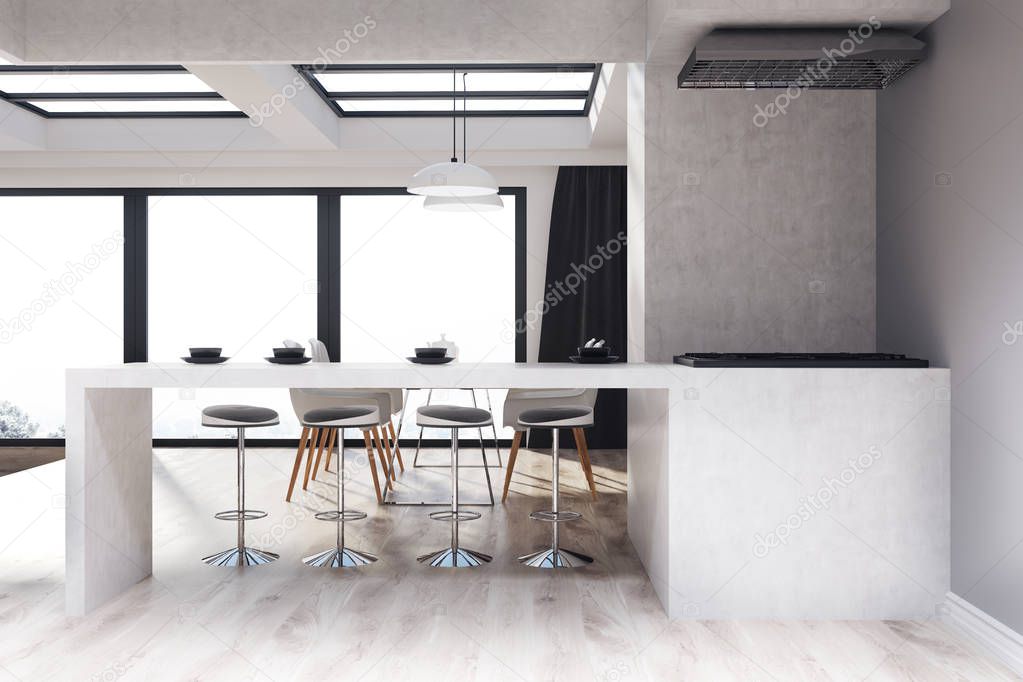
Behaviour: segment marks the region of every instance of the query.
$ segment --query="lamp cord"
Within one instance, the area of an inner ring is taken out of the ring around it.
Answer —
[[[467,163],[467,145],[466,141],[467,137],[467,90],[466,79],[467,73],[463,71],[463,163]]]
[[[451,161],[453,162],[457,162],[457,115],[457,76],[456,71],[454,68],[452,71],[453,82],[452,93],[453,105],[452,128],[452,145],[453,151]]]

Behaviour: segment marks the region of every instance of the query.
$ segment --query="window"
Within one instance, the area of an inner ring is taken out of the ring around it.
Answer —
[[[367,65],[363,66],[331,65],[323,67],[301,66],[296,67],[324,100],[328,102],[339,116],[447,116],[455,109],[462,112],[464,95],[466,112],[471,116],[584,116],[588,114],[600,69],[600,64],[495,65]]]
[[[316,336],[317,250],[317,200],[315,196],[186,196],[151,196],[149,200],[149,360],[153,362],[179,362],[192,346],[219,346],[232,362],[261,362],[288,337],[306,345],[309,338]],[[280,426],[260,429],[250,437],[296,438],[300,430],[286,389],[234,390],[199,390],[194,392],[154,390],[154,438],[217,438],[225,435],[222,429],[201,428],[199,415],[203,406],[220,403],[243,403],[269,407],[280,412]]]
[[[70,367],[121,363],[123,348],[122,294],[123,290],[123,198],[119,196],[0,196],[0,263],[0,292],[0,388],[0,422],[9,426],[0,438],[63,438],[64,425],[65,368]]]
[[[178,364],[191,346],[220,346],[233,361],[262,363],[286,337],[304,344],[317,335],[345,362],[402,362],[418,346],[445,337],[459,346],[461,363],[522,360],[525,352],[524,336],[515,333],[514,321],[524,309],[525,201],[524,188],[502,189],[503,210],[485,213],[441,213],[424,210],[422,199],[397,188],[289,190],[137,191],[110,196],[99,190],[0,190],[0,286],[6,293],[0,305],[0,439],[63,438],[65,368],[121,363],[126,358]],[[201,407],[214,403],[243,402],[268,406],[281,413],[281,426],[262,429],[253,437],[294,439],[299,431],[287,390],[161,390],[154,391],[154,438],[162,439],[224,438],[224,431],[200,427]],[[127,279],[125,239],[139,235],[148,217],[147,252],[132,243]],[[467,392],[436,392],[434,400],[470,404]],[[491,391],[492,405],[477,391],[480,404],[500,414],[504,391]],[[148,298],[128,297],[136,277],[146,276]],[[406,419],[413,423],[416,404],[425,400],[425,391],[413,395]]]
[[[503,193],[504,210],[484,213],[442,213],[423,209],[423,198],[402,193],[393,195],[342,195],[340,202],[340,358],[342,362],[402,362],[414,353],[413,348],[444,338],[458,345],[460,363],[516,361],[516,339],[513,331],[516,308],[516,196]],[[434,391],[434,402],[472,403],[467,391]],[[421,390],[407,409],[403,437],[415,433],[415,407],[427,397]],[[498,424],[504,390],[490,392]],[[487,406],[481,391],[476,392],[482,408]],[[447,438],[448,434],[439,432],[430,436]]]
[[[101,117],[108,116],[131,117],[230,116],[241,117],[245,115],[200,79],[180,66],[46,66],[20,66],[0,65],[0,96],[33,112],[46,117]]]

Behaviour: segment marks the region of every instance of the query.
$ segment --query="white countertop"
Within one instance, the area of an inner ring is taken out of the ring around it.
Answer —
[[[296,387],[317,388],[342,387],[475,388],[559,388],[567,386],[582,388],[667,388],[680,383],[682,374],[693,369],[673,364],[619,363],[599,365],[582,365],[571,363],[480,363],[454,362],[444,365],[419,365],[411,363],[308,363],[301,365],[277,365],[269,363],[228,362],[214,365],[195,365],[182,362],[156,363],[135,363],[66,370],[68,386],[125,388],[136,387]]]
[[[392,363],[308,363],[301,365],[275,365],[267,362],[257,363],[227,362],[215,365],[194,365],[179,361],[163,363],[136,363],[67,369],[68,387],[153,388],[202,388],[293,387],[316,388],[346,387],[359,388],[564,388],[681,388],[709,383],[722,373],[741,373],[761,377],[780,372],[788,374],[821,373],[830,376],[882,372],[919,373],[944,373],[945,369],[870,368],[695,368],[669,363],[623,363],[582,365],[571,363],[482,363],[454,362],[444,365],[419,365],[407,362]]]

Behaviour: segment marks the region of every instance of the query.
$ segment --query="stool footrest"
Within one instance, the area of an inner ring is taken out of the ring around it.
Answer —
[[[264,518],[268,516],[268,512],[259,510],[229,510],[216,513],[214,517],[219,520],[229,521],[250,520],[255,520]]]
[[[579,520],[583,517],[580,513],[569,511],[561,511],[557,512],[546,510],[541,511],[535,511],[530,514],[530,518],[534,520],[557,523]]]
[[[456,511],[448,510],[429,513],[429,517],[434,520],[443,521],[454,521],[458,522],[476,520],[480,518],[481,514],[477,512],[461,510]]]
[[[367,513],[355,510],[347,510],[343,511],[331,510],[314,514],[317,520],[336,522],[341,521],[345,522],[361,520],[367,518]]]

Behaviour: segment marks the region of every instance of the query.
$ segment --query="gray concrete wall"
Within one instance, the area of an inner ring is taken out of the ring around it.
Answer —
[[[875,343],[875,101],[873,92],[805,92],[781,115],[766,121],[755,117],[759,107],[767,107],[782,91],[681,91],[676,88],[677,66],[646,67],[645,218],[645,356],[647,361],[665,361],[681,351],[872,351]]]
[[[20,56],[24,53],[25,43],[24,33],[25,29],[25,0],[0,0],[0,50],[4,51],[13,56]]]
[[[177,0],[173,2],[137,2],[133,0],[33,0],[27,4],[28,36],[24,59],[97,62],[280,61],[288,63],[312,62],[322,57],[330,62],[463,60],[526,61],[642,61],[645,55],[645,2],[641,0],[524,0],[496,3],[473,0],[399,0],[355,3],[332,0],[307,0],[298,4],[271,0]]]
[[[932,57],[891,90],[878,96],[878,342],[880,349],[919,354],[952,369],[952,591],[1016,630],[1023,632],[1023,597],[1019,577],[1023,571],[1023,424],[1020,411],[1023,371],[1023,309],[1023,153],[1023,4],[1008,1],[974,2],[957,0],[949,13],[921,35],[932,47]]]

